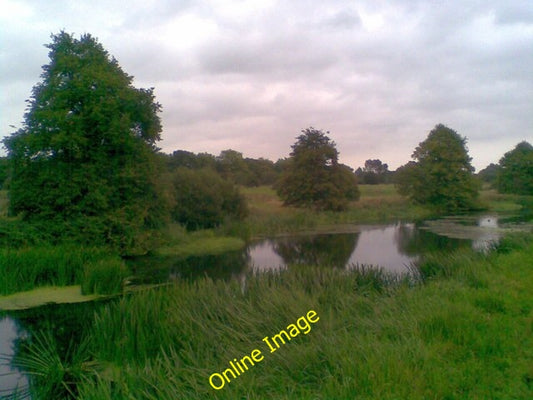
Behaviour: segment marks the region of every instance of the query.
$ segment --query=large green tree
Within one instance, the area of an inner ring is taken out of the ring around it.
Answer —
[[[501,159],[499,163],[499,167],[497,174],[497,187],[499,192],[504,193],[511,193],[529,195],[533,195],[533,146],[527,142],[524,141],[516,145],[513,150],[506,153]]]
[[[397,170],[397,184],[400,193],[409,196],[414,202],[431,206],[441,211],[451,212],[471,209],[476,207],[478,193],[480,186],[473,174],[474,169],[466,147],[466,138],[460,136],[453,130],[439,123],[429,134],[425,141],[421,142],[412,155],[412,159],[417,160],[409,163]]]
[[[126,74],[96,39],[87,34],[78,39],[64,32],[52,36],[52,42],[48,44],[50,63],[43,66],[42,81],[34,86],[23,126],[4,141],[11,164],[12,175],[9,196],[11,213],[33,221],[46,221],[49,229],[57,228],[57,234],[78,235],[111,243],[125,250],[145,246],[149,229],[158,225],[162,217],[157,201],[155,178],[155,144],[160,138],[161,125],[159,116],[160,106],[155,100],[153,89],[137,89],[132,85],[133,77]]]
[[[324,132],[311,127],[304,129],[294,145],[285,169],[276,185],[278,194],[286,205],[312,208],[320,210],[333,210],[338,211],[346,208],[350,200],[357,200],[359,195],[356,178],[351,168],[338,163],[338,153],[335,143]]]

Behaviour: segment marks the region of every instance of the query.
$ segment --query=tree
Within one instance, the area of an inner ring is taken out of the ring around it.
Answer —
[[[79,40],[64,32],[52,36],[52,43],[46,46],[49,50],[50,63],[43,66],[42,81],[34,86],[22,128],[4,140],[12,168],[10,192],[10,212],[31,221],[46,221],[50,229],[56,229],[58,235],[66,236],[85,232],[93,242],[98,239],[125,249],[144,247],[150,237],[148,230],[159,225],[163,217],[157,202],[155,148],[156,141],[160,140],[161,123],[158,114],[162,107],[155,101],[153,89],[138,89],[132,86],[133,77],[127,75],[96,39],[86,33]]]
[[[182,167],[172,173],[171,180],[174,190],[175,204],[171,212],[173,220],[183,225],[189,230],[215,227],[229,218],[239,220],[245,217],[247,213],[247,209],[244,197],[239,192],[235,185],[230,181],[225,180],[211,169],[194,170]]]
[[[387,181],[387,176],[389,173],[387,164],[378,159],[369,159],[365,161],[364,169],[358,168],[356,171],[356,175],[360,180],[360,182],[367,184],[374,184],[383,183]]]
[[[359,196],[356,178],[351,168],[338,163],[338,154],[335,143],[322,131],[310,127],[302,131],[292,149],[289,160],[280,179],[276,185],[278,194],[286,205],[291,205],[299,207],[307,207],[319,210],[342,210],[346,208],[350,200],[357,200]]]
[[[499,192],[504,193],[510,193],[528,195],[533,195],[533,146],[527,142],[524,141],[516,145],[514,149],[506,153],[501,159],[499,163],[499,168],[497,176],[497,187]]]
[[[485,168],[477,173],[478,178],[483,182],[491,185],[491,186],[495,184],[497,178],[499,167],[499,166],[493,163],[491,163]]]
[[[432,206],[441,211],[449,212],[465,210],[475,208],[480,184],[473,175],[474,168],[470,165],[471,160],[466,149],[466,138],[460,136],[453,130],[439,123],[429,134],[425,141],[420,143],[411,157],[417,162],[411,162],[398,170],[397,185],[400,193],[409,196],[414,202]]]
[[[248,185],[253,178],[251,171],[249,169],[248,165],[245,161],[242,153],[231,149],[223,150],[217,158],[217,171],[226,179],[228,179],[239,185]]]

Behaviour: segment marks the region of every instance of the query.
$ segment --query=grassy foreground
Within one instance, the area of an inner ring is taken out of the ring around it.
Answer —
[[[237,282],[215,282],[205,279],[192,284],[182,283],[122,298],[95,312],[93,328],[87,335],[79,365],[51,365],[42,372],[51,392],[55,376],[78,384],[72,391],[79,399],[371,399],[533,399],[533,237],[529,237],[504,241],[498,250],[485,255],[469,251],[433,256],[421,266],[424,283],[415,285],[406,281],[386,284],[387,276],[373,270],[345,272],[327,268],[293,268],[281,273],[248,278],[245,284]],[[209,375],[223,372],[233,359],[249,355],[255,349],[260,349],[265,358],[218,391],[209,386]],[[307,334],[301,333],[271,354],[262,339],[266,336],[272,337],[310,311],[315,310],[319,318]],[[40,356],[51,358],[50,349],[41,349]]]

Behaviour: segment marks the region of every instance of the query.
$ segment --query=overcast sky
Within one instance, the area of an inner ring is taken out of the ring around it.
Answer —
[[[442,123],[468,138],[468,148],[478,171],[523,140],[533,141],[533,0],[430,1],[402,0],[379,1],[315,0],[251,0],[247,1],[139,0],[118,1],[0,0],[0,137],[13,132],[11,125],[20,127],[32,87],[40,80],[41,66],[48,63],[48,51],[43,45],[51,41],[50,34],[64,30],[77,36],[87,32],[96,37],[128,74],[133,75],[135,87],[155,87],[156,98],[162,105],[163,139],[158,145],[166,152],[181,149],[219,154],[221,150],[232,148],[250,157],[280,158],[288,156],[291,146],[302,129],[311,126],[328,131],[337,145],[341,161],[357,169],[367,158],[379,158],[393,169],[409,161],[414,149],[437,123]]]

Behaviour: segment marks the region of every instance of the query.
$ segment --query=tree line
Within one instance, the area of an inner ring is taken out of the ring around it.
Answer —
[[[109,244],[118,248],[124,253],[143,252],[155,246],[162,227],[173,221],[192,229],[218,226],[228,218],[241,219],[247,215],[247,205],[237,186],[273,185],[285,205],[340,211],[359,198],[358,183],[395,183],[399,191],[415,202],[431,206],[443,212],[452,212],[476,208],[480,182],[475,176],[466,145],[466,139],[442,124],[437,125],[413,152],[412,161],[392,173],[380,159],[370,159],[357,171],[339,162],[339,151],[327,132],[311,127],[303,129],[292,148],[289,158],[276,161],[243,157],[242,153],[229,149],[216,156],[205,153],[195,154],[181,149],[166,155],[156,147],[162,129],[160,118],[161,106],[155,99],[153,88],[134,88],[132,76],[126,74],[95,38],[87,34],[77,38],[60,31],[48,45],[50,62],[43,67],[42,80],[34,86],[22,127],[3,141],[9,157],[0,159],[0,181],[9,191],[9,214],[45,232],[51,241],[72,238]],[[492,182],[504,193],[533,194],[533,147],[524,141],[501,158],[499,166],[490,166],[479,174],[481,178]]]

